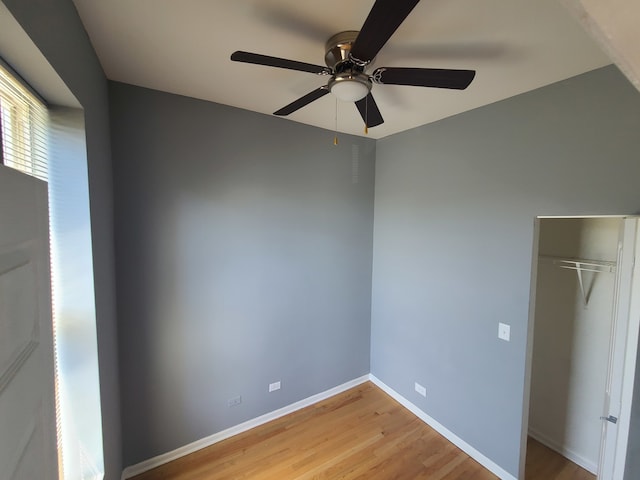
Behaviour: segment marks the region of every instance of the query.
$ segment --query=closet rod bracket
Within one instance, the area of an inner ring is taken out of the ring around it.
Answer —
[[[564,269],[575,270],[576,272],[585,307],[587,307],[590,293],[585,289],[583,276],[583,272],[602,273],[616,273],[616,262],[573,258],[568,258],[549,256],[539,256],[540,259]]]

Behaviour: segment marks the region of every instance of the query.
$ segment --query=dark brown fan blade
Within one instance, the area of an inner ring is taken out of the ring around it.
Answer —
[[[231,60],[234,61],[281,68],[306,72],[324,75],[331,75],[332,73],[331,69],[322,66],[301,62],[275,57],[241,51],[236,51],[231,56]]]
[[[274,111],[274,115],[285,116],[290,114],[318,99],[329,93],[329,89],[325,86],[323,86],[315,90],[298,99],[286,106],[275,112]]]
[[[370,92],[367,96],[360,100],[355,102],[356,105],[367,127],[374,127],[382,124],[384,121],[379,110],[375,101],[371,93]]]
[[[351,56],[357,60],[367,63],[374,59],[380,50],[401,24],[420,0],[376,0],[355,41],[351,49]]]
[[[375,83],[398,85],[405,85],[463,90],[467,88],[475,76],[476,71],[470,70],[436,69],[423,68],[378,68],[372,73],[371,77]]]

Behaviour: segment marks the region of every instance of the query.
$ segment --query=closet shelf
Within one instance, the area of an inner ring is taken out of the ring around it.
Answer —
[[[566,269],[586,271],[598,273],[616,273],[616,261],[605,261],[567,257],[545,256],[540,256],[539,259],[542,263],[553,264]]]
[[[576,271],[580,288],[584,301],[585,307],[588,305],[589,293],[585,288],[582,274],[583,272],[604,273],[615,273],[616,269],[617,263],[613,261],[605,261],[586,259],[565,257],[545,256],[540,255],[539,262],[549,264],[556,265],[560,268],[572,270]]]

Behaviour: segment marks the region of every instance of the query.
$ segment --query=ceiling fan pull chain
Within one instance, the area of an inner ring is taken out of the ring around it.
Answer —
[[[334,145],[338,145],[338,138],[337,134],[338,130],[338,119],[337,121],[338,115],[337,111],[338,107],[338,101],[336,96],[335,99],[335,133],[333,143]]]
[[[368,105],[369,101],[367,96],[365,99],[365,122],[364,133],[368,135]]]

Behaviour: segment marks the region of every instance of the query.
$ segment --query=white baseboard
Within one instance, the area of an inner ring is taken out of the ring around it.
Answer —
[[[380,388],[424,422],[484,467],[503,480],[518,480],[514,476],[506,471],[501,467],[460,438],[416,406],[397,392],[388,386],[372,374],[370,374],[370,381]]]
[[[408,400],[373,375],[368,374],[297,402],[230,428],[166,453],[125,468],[122,473],[122,480],[128,479],[169,462],[197,451],[261,425],[336,395],[365,382],[370,381],[380,388],[424,422],[483,466],[503,480],[517,480],[517,479],[428,415]]]
[[[256,427],[336,395],[370,380],[370,376],[368,374],[325,391],[289,405],[209,436],[174,450],[125,468],[122,473],[121,480],[128,479],[164,464],[182,457]]]
[[[598,466],[597,462],[589,460],[569,449],[545,435],[530,427],[528,432],[529,436],[563,456],[579,466],[587,470],[593,474],[597,475]]]

